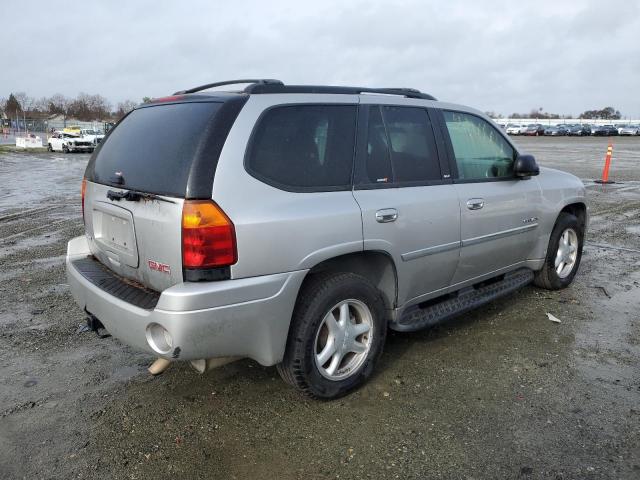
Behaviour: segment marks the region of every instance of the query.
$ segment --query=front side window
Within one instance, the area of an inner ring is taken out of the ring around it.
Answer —
[[[474,115],[459,112],[443,111],[446,124],[451,141],[456,161],[459,178],[465,180],[479,180],[503,178],[512,178],[515,152],[513,148],[496,129],[486,121]]]
[[[369,110],[368,133],[366,159],[366,172],[369,182],[374,184],[389,183],[404,184],[429,182],[441,180],[441,173],[431,124],[426,110],[422,108],[389,106],[373,107]]]
[[[349,105],[296,105],[272,108],[261,119],[254,132],[246,163],[248,171],[259,179],[278,187],[298,189],[337,189],[350,186],[355,139],[356,107]]]

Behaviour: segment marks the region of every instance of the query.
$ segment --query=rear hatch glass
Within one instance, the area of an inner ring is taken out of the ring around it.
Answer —
[[[87,180],[124,189],[177,197],[185,197],[191,166],[201,144],[206,141],[207,126],[221,107],[222,103],[204,102],[187,102],[189,103],[163,104],[136,109],[122,120],[102,144],[87,172]]]
[[[84,210],[86,232],[91,252],[99,261],[121,277],[133,280],[159,292],[182,281],[181,219],[183,200],[190,193],[191,183],[195,177],[206,187],[196,193],[210,199],[217,154],[211,143],[217,140],[220,148],[233,120],[227,121],[227,127],[220,125],[226,107],[224,102],[189,101],[182,103],[165,103],[136,109],[123,119],[109,134],[92,158],[87,168]],[[127,192],[146,192],[149,196],[122,196]]]

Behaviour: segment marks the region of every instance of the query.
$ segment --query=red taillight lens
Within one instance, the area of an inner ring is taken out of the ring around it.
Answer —
[[[81,191],[81,197],[82,211],[83,223],[84,221],[85,216],[84,207],[85,200],[86,182],[86,178],[82,178]]]
[[[186,200],[183,205],[182,222],[182,255],[184,268],[209,268],[226,266],[234,264],[237,260],[237,255],[235,235],[235,230],[232,222],[220,208],[212,201],[192,201]]]

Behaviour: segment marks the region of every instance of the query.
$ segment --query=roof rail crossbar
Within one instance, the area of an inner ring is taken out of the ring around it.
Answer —
[[[296,85],[286,85],[282,83],[273,83],[269,84],[261,83],[253,83],[245,88],[244,91],[251,94],[282,93],[314,93],[318,94],[322,93],[331,94],[357,94],[366,93],[403,96],[409,98],[413,98],[429,100],[436,100],[435,97],[411,88],[368,88],[364,87],[332,86]]]
[[[188,89],[175,92],[174,95],[177,95],[194,93],[211,88],[228,85],[239,84],[261,84],[280,85],[284,85],[282,81],[274,79],[239,79],[235,80],[231,80],[211,83]]]

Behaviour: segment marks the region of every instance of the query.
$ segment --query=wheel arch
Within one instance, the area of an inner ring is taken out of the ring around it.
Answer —
[[[574,203],[570,203],[564,206],[559,212],[558,216],[562,213],[569,213],[573,215],[578,219],[578,223],[581,229],[581,233],[585,236],[588,220],[588,216],[587,207],[584,202],[576,202]]]
[[[302,284],[301,291],[305,283],[313,274],[332,272],[338,273],[345,272],[356,274],[368,279],[382,294],[385,304],[385,309],[390,310],[396,306],[398,289],[397,270],[394,261],[389,253],[383,251],[365,250],[341,255],[324,260],[318,263],[309,270]]]

